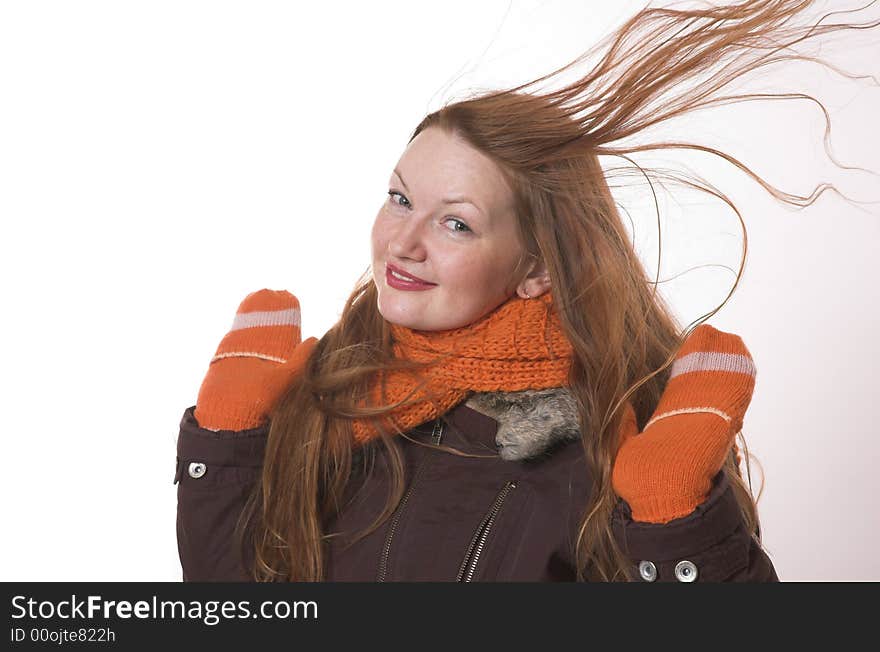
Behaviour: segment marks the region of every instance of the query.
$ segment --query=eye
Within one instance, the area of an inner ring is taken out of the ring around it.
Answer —
[[[389,190],[387,194],[389,195],[389,201],[399,206],[403,205],[393,200],[395,195],[403,199],[406,203],[405,207],[408,207],[409,203],[405,196],[398,192],[397,191]]]
[[[466,223],[456,218],[450,218],[450,220],[464,227],[464,230],[458,231],[455,232],[470,232],[471,230]]]

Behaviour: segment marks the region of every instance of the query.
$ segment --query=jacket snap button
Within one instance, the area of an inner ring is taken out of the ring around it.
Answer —
[[[188,474],[193,478],[200,478],[205,474],[206,470],[206,464],[199,462],[191,462],[188,467]]]
[[[697,576],[697,569],[694,563],[688,560],[682,560],[675,565],[674,574],[677,579],[682,582],[692,582],[696,580]]]
[[[657,570],[655,564],[650,561],[641,561],[639,564],[639,571],[640,575],[645,581],[652,582],[656,580],[657,576]]]

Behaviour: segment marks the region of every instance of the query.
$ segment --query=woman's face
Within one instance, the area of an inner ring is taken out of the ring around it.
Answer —
[[[373,278],[378,290],[378,309],[385,319],[392,323],[418,330],[446,330],[470,324],[493,310],[519,290],[536,297],[545,289],[546,279],[532,279],[519,287],[535,260],[526,255],[516,229],[512,193],[494,163],[467,143],[433,126],[423,131],[409,143],[389,180],[389,196],[377,214],[371,233]],[[430,284],[415,284],[391,278],[389,266]]]

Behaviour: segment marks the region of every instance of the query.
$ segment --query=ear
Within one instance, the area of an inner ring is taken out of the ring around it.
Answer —
[[[549,274],[542,260],[536,259],[531,262],[528,272],[517,287],[517,294],[522,298],[535,298],[547,292],[551,287]]]

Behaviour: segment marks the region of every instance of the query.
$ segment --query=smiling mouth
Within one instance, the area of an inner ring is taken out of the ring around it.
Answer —
[[[391,264],[386,263],[386,273],[390,275],[391,277],[404,282],[426,285],[436,285],[436,284],[408,275]]]
[[[408,276],[394,269],[393,266],[386,264],[386,283],[391,287],[400,290],[414,290],[427,289],[436,286],[436,284]]]

